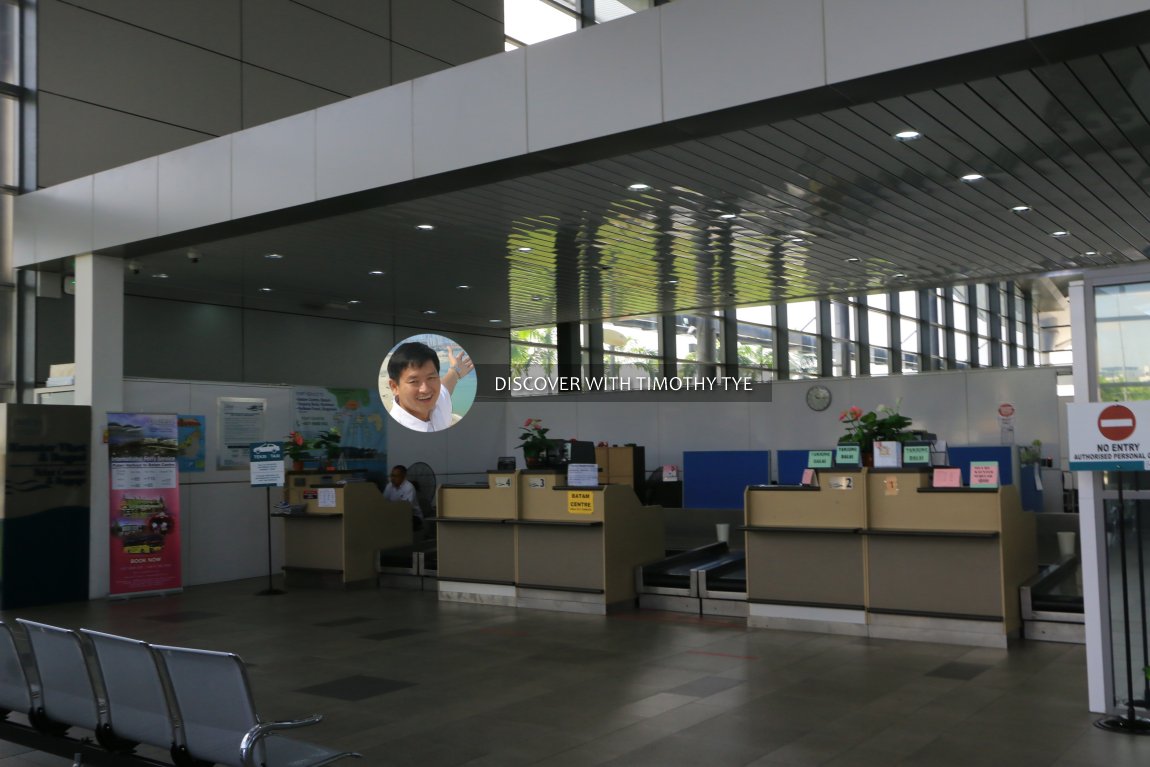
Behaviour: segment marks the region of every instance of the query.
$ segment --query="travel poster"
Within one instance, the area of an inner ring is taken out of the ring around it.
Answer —
[[[178,457],[179,453],[178,418],[175,414],[147,414],[109,413],[107,430],[110,460],[110,594],[115,596],[181,589],[181,555],[179,513]]]
[[[205,432],[206,426],[206,418],[202,415],[178,415],[178,434],[179,448],[177,456],[179,473],[205,472],[206,452]]]

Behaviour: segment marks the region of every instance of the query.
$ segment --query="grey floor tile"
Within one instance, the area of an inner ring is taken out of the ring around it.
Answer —
[[[172,623],[181,623],[202,620],[210,618],[219,617],[219,613],[192,610],[175,612],[158,614],[146,616],[149,620]]]
[[[318,627],[337,628],[359,624],[372,621],[372,618],[361,616],[348,617],[324,621],[313,624]]]
[[[302,693],[348,701],[359,701],[411,687],[412,683],[397,680],[356,675],[333,680],[298,690]]]
[[[981,664],[958,662],[951,662],[938,667],[927,673],[928,676],[965,681],[971,680],[987,671],[991,668],[989,665]]]
[[[382,641],[409,636],[417,634],[426,633],[419,629],[411,629],[405,628],[403,629],[396,629],[370,634],[362,635],[362,638],[370,640]]]

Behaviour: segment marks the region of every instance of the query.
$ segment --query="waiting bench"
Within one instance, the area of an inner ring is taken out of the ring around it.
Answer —
[[[282,736],[279,732],[318,723],[321,715],[285,722],[264,722],[257,715],[244,662],[235,654],[159,645],[85,629],[76,631],[19,619],[30,646],[30,656],[21,656],[12,626],[0,621],[0,737],[35,749],[75,759],[74,765],[132,765],[139,767],[207,767],[215,763],[227,767],[317,767],[360,754],[339,751]],[[139,743],[168,751],[170,762],[153,759],[134,752]],[[29,725],[22,725],[7,718],[12,711],[27,715]],[[95,738],[68,735],[72,727],[93,732]]]

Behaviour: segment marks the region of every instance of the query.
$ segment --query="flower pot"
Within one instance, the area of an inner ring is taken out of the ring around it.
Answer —
[[[292,471],[299,472],[304,471],[304,461],[300,460],[292,460]]]

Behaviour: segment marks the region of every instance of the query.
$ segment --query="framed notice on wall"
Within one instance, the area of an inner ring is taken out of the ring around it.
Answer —
[[[218,401],[217,468],[221,470],[246,470],[250,463],[250,444],[266,440],[265,431],[267,400],[262,398],[219,397]]]

